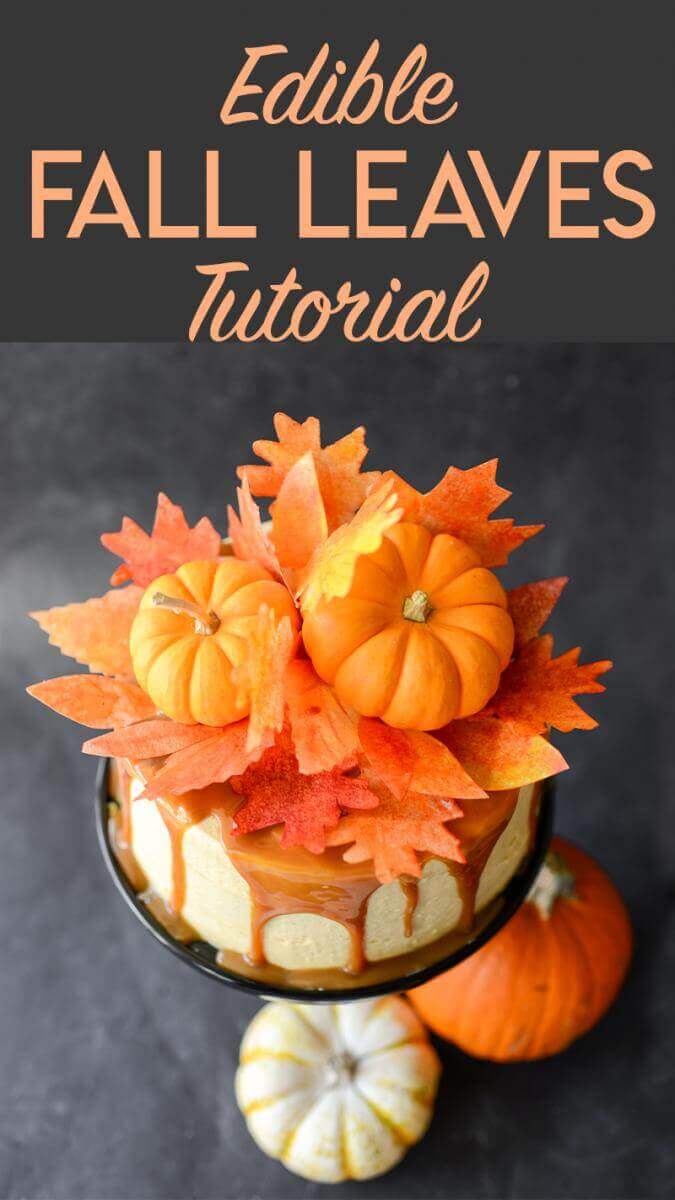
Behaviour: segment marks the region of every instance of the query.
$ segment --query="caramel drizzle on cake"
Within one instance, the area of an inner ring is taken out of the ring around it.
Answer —
[[[220,841],[232,864],[249,888],[251,916],[250,949],[245,956],[225,949],[218,952],[217,961],[222,965],[266,982],[293,982],[295,986],[344,987],[349,978],[358,983],[373,982],[406,973],[402,959],[411,958],[410,971],[441,957],[473,935],[486,919],[482,913],[476,922],[475,903],[481,875],[494,847],[514,812],[519,789],[490,794],[485,800],[463,801],[464,815],[452,823],[467,860],[465,864],[443,860],[456,881],[462,907],[458,929],[413,953],[369,964],[363,951],[367,903],[380,885],[368,863],[353,867],[344,862],[337,850],[328,850],[318,857],[299,847],[281,851],[272,829],[234,837],[231,820],[241,800],[226,784],[212,786],[177,798],[165,797],[155,802],[169,836],[171,852],[171,895],[166,901],[150,888],[131,850],[131,780],[134,775],[146,779],[159,768],[157,764],[111,763],[110,788],[116,807],[111,829],[111,844],[123,870],[141,900],[157,920],[179,941],[200,940],[181,914],[185,899],[185,864],[182,841],[188,829],[212,815],[216,816]],[[287,972],[267,962],[264,947],[264,928],[275,916],[311,912],[339,923],[350,935],[350,957],[344,969]],[[404,895],[404,922],[406,937],[411,937],[418,898],[418,880],[406,875],[397,881]],[[537,803],[531,804],[530,847],[536,826]]]

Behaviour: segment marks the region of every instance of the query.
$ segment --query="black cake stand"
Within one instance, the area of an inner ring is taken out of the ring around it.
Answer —
[[[149,911],[130,884],[112,848],[109,835],[108,807],[110,802],[108,787],[108,762],[103,760],[98,771],[96,786],[96,822],[99,845],[107,867],[118,890],[135,916],[155,939],[178,958],[203,974],[219,982],[265,999],[274,998],[303,1003],[343,1003],[387,994],[407,991],[450,969],[474,953],[497,933],[513,915],[527,896],[543,861],[551,838],[554,807],[553,786],[549,780],[543,784],[534,844],[526,861],[504,890],[497,911],[473,938],[434,963],[401,976],[362,987],[310,989],[281,986],[261,982],[218,965],[214,947],[203,941],[183,943],[173,937]]]

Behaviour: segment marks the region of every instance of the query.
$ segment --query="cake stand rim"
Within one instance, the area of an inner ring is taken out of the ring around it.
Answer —
[[[119,893],[146,931],[175,956],[201,974],[263,1000],[277,999],[298,1003],[345,1003],[409,991],[451,969],[472,955],[495,936],[522,905],[542,864],[552,836],[554,811],[554,782],[550,779],[543,780],[534,844],[525,864],[511,879],[501,894],[502,904],[494,915],[474,938],[434,963],[404,975],[363,987],[314,989],[286,987],[263,983],[210,962],[191,946],[176,940],[148,910],[132,887],[111,847],[108,831],[108,814],[109,796],[107,784],[110,760],[104,757],[99,764],[96,776],[96,794],[95,817],[98,844],[107,869]]]

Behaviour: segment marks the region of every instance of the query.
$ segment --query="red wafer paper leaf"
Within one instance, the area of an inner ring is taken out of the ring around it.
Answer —
[[[94,671],[109,675],[134,678],[129,648],[129,636],[132,623],[138,609],[142,595],[142,588],[128,587],[121,591],[110,591],[101,597],[35,612],[29,614],[48,635],[50,644],[57,646],[61,652]]]
[[[171,573],[188,561],[217,559],[221,553],[221,538],[208,518],[204,517],[191,529],[181,507],[172,503],[164,493],[159,493],[152,533],[148,534],[132,519],[124,516],[121,529],[116,532],[104,533],[101,537],[102,546],[124,560],[111,577],[111,583],[120,584],[130,580],[145,588],[162,574]]]
[[[403,796],[410,786],[417,761],[416,753],[405,732],[391,727],[376,718],[360,718],[358,725],[358,735],[362,750],[374,774],[397,797]]]
[[[284,479],[279,489],[278,497],[270,509],[273,525],[273,536],[274,546],[280,562],[286,567],[293,569],[305,567],[317,547],[325,541],[328,535],[328,524],[313,455],[309,451],[295,463]]]
[[[247,701],[250,707],[247,743],[248,752],[269,743],[269,734],[281,731],[284,721],[285,696],[284,675],[295,650],[297,636],[287,615],[278,620],[275,612],[266,605],[262,605],[248,638],[245,664],[235,672],[239,702],[243,709]]]
[[[46,680],[27,688],[29,694],[58,713],[80,724],[94,728],[115,728],[153,717],[156,712],[154,704],[138,685],[121,680],[99,675],[79,674]]]
[[[232,507],[228,505],[228,532],[235,555],[242,560],[257,562],[272,574],[282,578],[282,572],[280,564],[264,528],[259,509],[252,497],[248,478],[245,473],[242,477],[242,486],[237,488],[239,516]]]
[[[482,716],[452,722],[441,734],[442,739],[473,779],[487,791],[496,791],[519,787],[547,778],[567,769],[567,764],[558,751],[544,737],[531,735],[515,722],[500,720],[494,717]]]
[[[490,567],[505,565],[512,551],[543,529],[543,525],[516,526],[512,518],[491,520],[490,516],[511,494],[496,483],[496,470],[499,461],[495,459],[466,470],[450,467],[440,482],[429,493],[421,494],[392,472],[387,472],[383,478],[392,481],[404,513],[404,519],[422,524],[433,533],[445,532],[462,539],[479,554],[485,566]]]
[[[422,868],[417,852],[427,852],[459,862],[465,861],[458,838],[447,829],[446,822],[457,814],[443,800],[410,791],[400,798],[387,791],[385,795],[380,795],[380,804],[372,812],[353,814],[343,817],[328,838],[327,845],[332,846],[349,845],[343,857],[347,862],[356,863],[372,860],[375,876],[384,885],[404,874],[419,877]]]
[[[550,726],[564,733],[576,729],[592,729],[597,727],[597,721],[591,717],[571,698],[575,695],[603,693],[606,689],[596,678],[611,669],[612,661],[599,661],[579,666],[578,661],[580,651],[578,647],[552,659],[552,637],[546,635],[528,642],[502,675],[499,688],[485,712],[516,723],[530,734],[543,733]]]
[[[234,776],[240,776],[260,755],[267,746],[260,746],[252,751],[247,750],[248,728],[248,718],[218,730],[210,729],[209,734],[205,739],[174,752],[163,766],[146,786],[144,794],[151,798],[166,795],[179,795],[206,787],[212,784],[225,782]]]
[[[101,756],[122,757],[135,761],[165,756],[212,736],[214,731],[212,727],[197,725],[183,725],[164,718],[158,718],[141,722],[85,742],[82,749],[84,753]]]
[[[471,779],[457,759],[438,738],[421,731],[406,731],[406,737],[416,756],[410,787],[414,791],[447,799],[474,799],[485,798],[486,793]],[[461,805],[456,805],[456,816],[462,816]]]
[[[362,426],[354,430],[350,434],[325,448],[321,447],[321,433],[319,420],[310,416],[302,425],[281,412],[274,416],[274,426],[279,441],[259,440],[253,443],[254,453],[267,462],[268,466],[253,465],[237,469],[240,477],[248,473],[253,495],[274,497],[279,494],[284,479],[297,461],[310,452],[313,458],[330,531],[347,522],[364,500],[369,489],[378,477],[378,472],[361,473],[361,466],[366,456],[365,431]]]
[[[361,555],[372,553],[380,547],[384,533],[400,520],[402,510],[397,507],[397,498],[390,481],[372,491],[351,521],[334,531],[323,544],[317,548],[302,578],[301,585],[303,611],[311,611],[322,598],[344,597],[348,592],[352,582],[357,561]]]
[[[528,642],[538,635],[542,627],[546,624],[568,581],[568,577],[556,577],[524,585],[512,590],[508,593],[508,608],[514,624],[516,639],[516,648],[521,648]]]
[[[261,762],[249,768],[239,780],[233,780],[233,787],[247,798],[234,816],[232,833],[243,834],[279,824],[284,826],[280,843],[282,847],[301,846],[315,854],[324,852],[328,832],[336,827],[343,811],[375,807],[379,800],[363,779],[351,777],[336,770],[309,775],[299,773],[296,757],[282,745],[277,745],[267,753]]]
[[[307,660],[296,660],[290,664],[286,676],[286,697],[291,737],[300,772],[304,774],[312,774],[355,763],[355,756],[358,749],[358,737],[354,720],[345,712],[331,688],[320,680]]]

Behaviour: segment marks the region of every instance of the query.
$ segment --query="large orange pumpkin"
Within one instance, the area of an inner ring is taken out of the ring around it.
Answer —
[[[557,837],[527,901],[493,939],[463,963],[410,993],[410,998],[427,1025],[474,1056],[502,1062],[543,1058],[557,1053],[595,1025],[614,1000],[626,974],[632,951],[632,931],[626,908],[611,881],[594,860],[577,847]]]
[[[447,534],[434,535],[419,525],[403,522],[389,530],[377,551],[359,558],[350,590],[344,598],[322,599],[305,617],[303,631],[305,646],[319,676],[334,686],[341,701],[363,715],[377,717],[394,727],[424,730],[440,728],[452,720],[478,712],[496,691],[501,673],[512,655],[514,632],[504,591],[494,574],[482,566],[478,555],[461,540]]]
[[[179,723],[221,726],[248,715],[248,705],[238,703],[238,689],[232,672],[245,661],[249,633],[263,604],[280,617],[288,616],[296,629],[297,613],[287,589],[256,564],[229,557],[221,561],[191,562],[180,567],[175,574],[158,577],[146,590],[131,629],[130,650],[136,678],[160,711]]]

